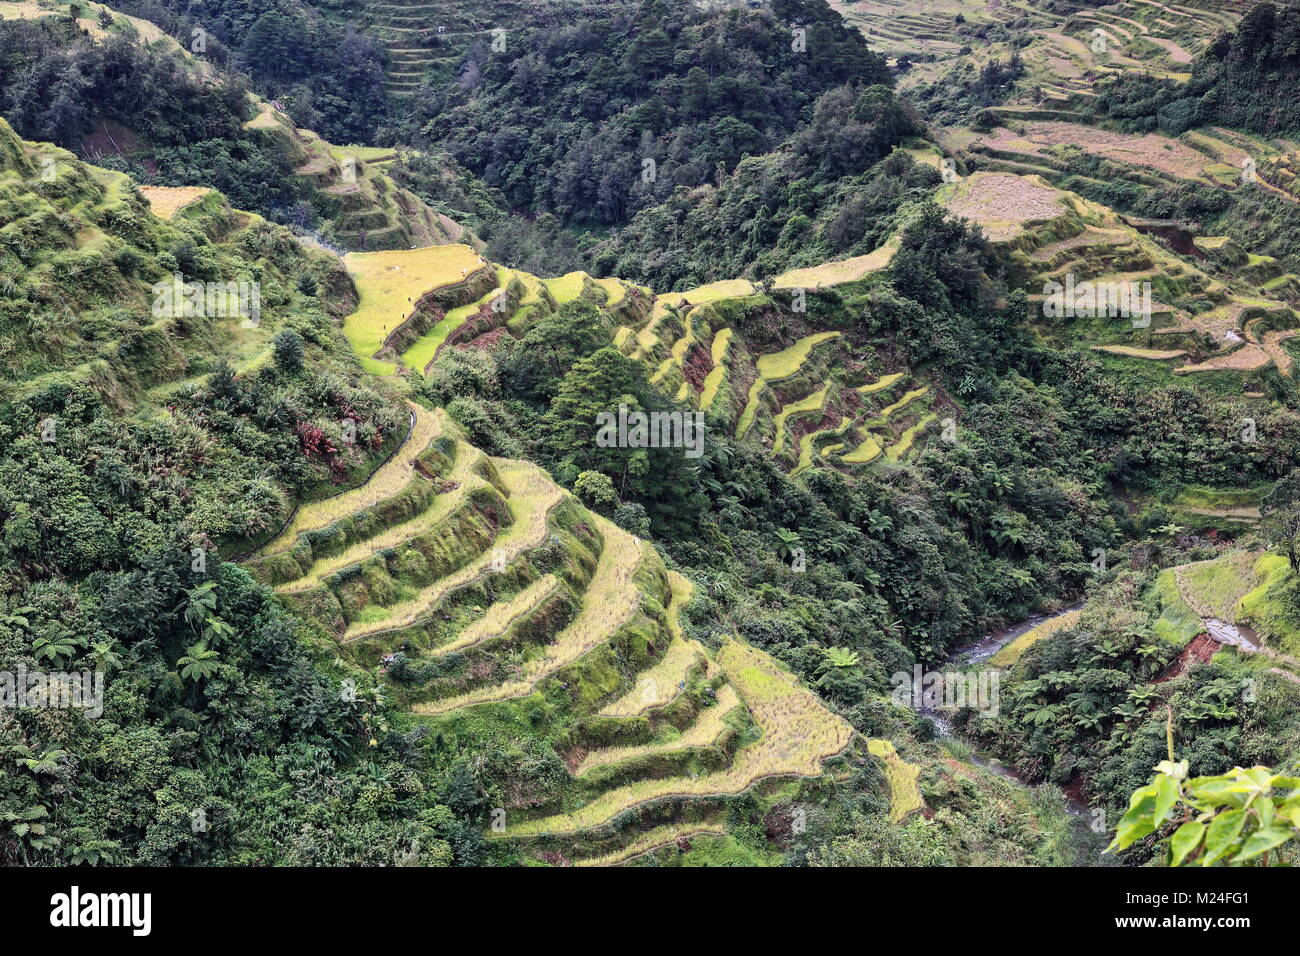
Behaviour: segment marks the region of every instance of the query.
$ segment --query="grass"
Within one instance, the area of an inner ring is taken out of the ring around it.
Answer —
[[[392,364],[374,359],[388,335],[409,316],[421,296],[436,288],[461,282],[470,273],[482,267],[480,256],[467,245],[453,244],[418,249],[347,254],[344,263],[356,286],[360,299],[357,310],[344,320],[343,331],[366,369],[377,374],[390,374],[395,370]]]
[[[1260,517],[1259,505],[1267,488],[1214,488],[1203,486],[1187,486],[1169,503],[1171,508],[1197,514],[1254,520]]]
[[[1047,637],[1059,631],[1069,629],[1077,623],[1082,613],[1082,610],[1073,610],[1050,618],[1042,623],[1021,635],[999,650],[989,661],[990,665],[996,667],[1012,667],[1030,647]]]
[[[1238,606],[1244,596],[1258,584],[1254,568],[1260,554],[1242,551],[1209,560],[1182,565],[1173,569],[1180,593],[1188,606],[1202,618],[1215,618],[1230,623],[1237,623]]]
[[[422,373],[433,359],[449,335],[484,306],[490,303],[508,287],[512,274],[511,270],[501,266],[495,266],[497,277],[497,286],[472,303],[452,308],[446,312],[444,318],[408,347],[401,355],[402,364],[415,371]]]
[[[739,696],[731,685],[726,684],[718,689],[716,702],[699,713],[693,723],[680,733],[669,727],[669,732],[675,735],[666,740],[655,743],[631,746],[600,748],[589,752],[577,768],[576,774],[580,776],[595,768],[647,757],[690,749],[714,746],[728,731],[726,717],[742,708]]]
[[[841,333],[836,331],[813,334],[799,340],[784,350],[760,356],[756,363],[758,376],[750,390],[747,402],[736,428],[736,439],[743,438],[748,431],[756,414],[762,391],[768,383],[791,377],[799,371],[814,347],[826,341],[839,337]]]
[[[924,808],[924,803],[918,784],[920,767],[908,763],[900,757],[891,741],[874,738],[868,741],[868,752],[882,760],[890,789],[891,818],[896,822],[901,822],[910,814]]]
[[[1238,618],[1249,622],[1256,631],[1282,652],[1293,655],[1300,654],[1300,627],[1289,609],[1291,593],[1296,586],[1296,579],[1285,556],[1271,553],[1259,557],[1252,568],[1257,582],[1254,588],[1242,596],[1239,602]]]
[[[613,866],[621,864],[656,850],[675,844],[680,839],[691,840],[705,836],[726,836],[727,832],[723,824],[708,822],[702,823],[670,824],[654,828],[640,835],[625,847],[600,856],[575,861],[573,865],[580,867]]]
[[[591,515],[602,535],[604,545],[595,573],[584,594],[579,615],[545,649],[542,657],[529,662],[518,679],[446,699],[416,704],[414,711],[423,714],[442,714],[473,705],[510,699],[529,695],[539,682],[603,643],[634,614],[640,605],[641,595],[633,580],[638,568],[653,552],[641,541],[602,517]]]
[[[772,451],[773,455],[779,455],[784,447],[785,439],[785,425],[791,417],[808,412],[821,411],[824,407],[830,384],[828,383],[819,390],[796,402],[784,406],[774,418],[774,424],[775,436]]]
[[[1160,639],[1181,647],[1205,629],[1199,615],[1186,603],[1180,591],[1174,568],[1159,572],[1153,590],[1153,599],[1157,602],[1160,613],[1153,625],[1153,634]]]
[[[415,423],[405,444],[360,487],[333,497],[301,506],[281,534],[262,548],[259,555],[268,555],[280,553],[291,549],[300,534],[325,527],[347,516],[363,510],[397,494],[412,478],[414,461],[446,428],[445,413],[440,410],[432,412],[411,402],[407,404],[415,416]]]
[[[758,740],[740,748],[729,768],[701,776],[643,780],[608,791],[571,813],[525,821],[507,830],[507,836],[576,833],[602,824],[630,808],[665,797],[719,796],[740,794],[762,780],[777,777],[817,777],[823,773],[822,761],[843,751],[853,737],[853,730],[848,724],[828,711],[817,697],[780,669],[770,657],[737,640],[730,640],[717,651],[718,663],[745,703],[762,735]]]
[[[447,593],[486,574],[493,560],[503,560],[507,565],[524,551],[540,545],[546,538],[548,517],[552,509],[563,500],[564,492],[538,467],[524,462],[494,459],[494,464],[511,492],[508,502],[514,521],[497,537],[493,548],[454,573],[421,590],[413,597],[392,606],[384,620],[352,623],[344,634],[344,642],[351,642],[381,631],[391,630],[411,624],[430,611]]]
[[[730,344],[733,333],[732,328],[723,328],[716,333],[711,344],[711,352],[713,367],[704,380],[698,406],[701,410],[709,410],[715,399],[719,389],[727,374]]]
[[[148,202],[152,213],[163,220],[171,220],[179,210],[212,192],[208,187],[186,187],[140,186],[140,191]]]

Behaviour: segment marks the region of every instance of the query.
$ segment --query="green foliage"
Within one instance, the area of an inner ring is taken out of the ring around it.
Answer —
[[[1274,773],[1267,767],[1236,768],[1223,775],[1188,778],[1188,762],[1169,759],[1158,764],[1153,782],[1133,792],[1128,810],[1119,823],[1110,849],[1122,850],[1153,834],[1163,834],[1164,860],[1168,866],[1260,865],[1294,860],[1300,840],[1300,778]]]
[[[647,0],[632,8],[589,7],[563,31],[549,30],[543,16],[524,13],[504,51],[489,52],[486,43],[470,49],[461,67],[460,81],[428,86],[401,120],[400,139],[445,151],[503,193],[512,208],[553,213],[562,223],[604,226],[626,222],[637,209],[670,198],[675,189],[713,182],[718,166],[728,171],[745,156],[768,152],[792,132],[818,94],[851,80],[863,84],[890,82],[886,64],[820,0],[776,0],[770,12],[733,8],[706,9],[676,0]],[[787,22],[806,27],[809,53],[792,52]],[[642,177],[645,160],[655,162],[654,177]],[[678,55],[680,50],[700,51],[689,58]]]
[[[285,329],[276,334],[273,340],[273,353],[276,366],[279,370],[287,374],[294,374],[302,369],[304,350],[304,342],[301,336],[292,329]]]

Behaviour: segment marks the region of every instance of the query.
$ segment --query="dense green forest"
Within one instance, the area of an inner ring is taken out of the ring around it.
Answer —
[[[883,62],[821,2],[780,0],[760,13],[732,7],[703,12],[687,3],[649,3],[636,8],[591,8],[581,21],[561,29],[511,25],[504,51],[495,54],[487,41],[472,48],[458,83],[417,98],[396,133],[413,144],[437,143],[503,193],[514,208],[552,214],[562,222],[600,227],[624,223],[639,209],[671,197],[675,189],[714,183],[744,157],[767,153],[797,130],[819,95],[848,81],[865,87],[889,79]]]

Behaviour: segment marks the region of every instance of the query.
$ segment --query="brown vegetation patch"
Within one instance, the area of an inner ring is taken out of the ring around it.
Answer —
[[[1128,134],[1109,131],[1081,124],[1058,121],[1036,121],[1028,124],[1024,135],[1026,139],[1045,146],[1076,145],[1085,151],[1103,158],[1130,165],[1147,167],[1179,178],[1192,179],[1200,178],[1207,163],[1207,157],[1178,141],[1159,134]]]
[[[1055,219],[1066,212],[1059,201],[1064,193],[1052,187],[1038,184],[1027,178],[1006,173],[977,173],[961,183],[946,204],[952,215],[968,218],[982,227],[989,238],[996,241],[1010,239],[1021,231],[1022,224],[1029,221]]]

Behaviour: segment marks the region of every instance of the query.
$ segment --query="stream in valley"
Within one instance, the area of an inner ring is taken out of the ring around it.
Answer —
[[[1082,607],[1081,602],[1053,614],[1035,615],[1015,625],[1002,628],[956,650],[944,661],[943,668],[969,668],[984,664],[1000,650],[1019,637],[1042,624],[1078,610]],[[1026,789],[1032,787],[1017,772],[986,752],[980,750],[970,741],[956,733],[951,722],[941,711],[928,707],[920,707],[919,712],[934,724],[937,739],[955,741],[968,751],[970,762],[993,772]],[[1085,803],[1063,790],[1068,810],[1078,823],[1091,818],[1091,809]]]

